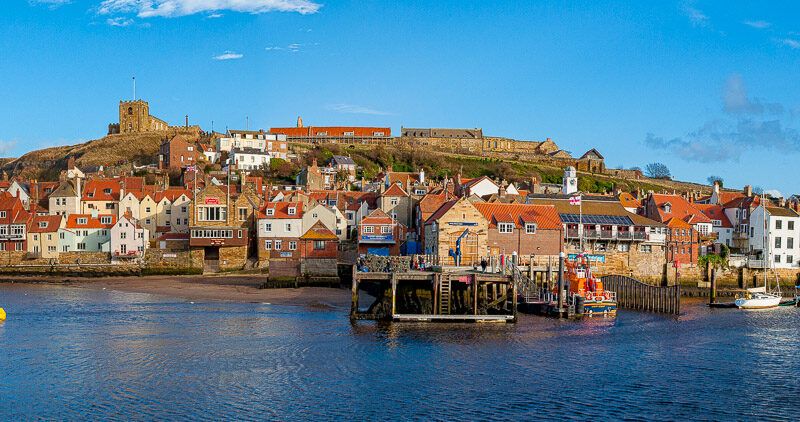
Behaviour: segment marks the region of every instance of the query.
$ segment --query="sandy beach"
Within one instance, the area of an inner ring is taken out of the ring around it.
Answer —
[[[195,275],[197,276],[156,276],[134,277],[83,278],[13,277],[4,277],[0,282],[13,283],[45,283],[99,290],[108,289],[126,292],[155,294],[197,301],[272,303],[285,305],[350,307],[350,291],[343,288],[310,287],[275,289],[258,289],[261,276],[231,275],[207,276]]]

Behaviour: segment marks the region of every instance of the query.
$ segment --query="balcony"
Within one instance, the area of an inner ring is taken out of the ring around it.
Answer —
[[[567,229],[566,237],[569,238],[578,238],[579,236],[579,231],[576,229],[569,229],[568,231]]]
[[[634,232],[633,237],[634,240],[643,241],[649,240],[649,236],[647,233],[643,232]]]
[[[613,231],[607,230],[601,230],[600,235],[600,239],[614,239],[614,235]]]
[[[595,239],[599,238],[600,234],[596,231],[585,231],[583,237],[586,239]]]
[[[627,231],[618,231],[617,234],[617,238],[621,240],[629,240],[633,237],[631,232]]]

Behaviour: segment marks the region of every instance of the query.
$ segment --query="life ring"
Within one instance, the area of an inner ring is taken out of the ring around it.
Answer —
[[[593,294],[591,292],[587,291],[585,294],[586,301],[587,300],[593,300]]]
[[[612,299],[612,295],[611,292],[607,291],[606,291],[604,295],[606,300],[610,300]]]

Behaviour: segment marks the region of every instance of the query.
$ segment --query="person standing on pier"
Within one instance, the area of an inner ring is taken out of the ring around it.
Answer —
[[[480,264],[482,268],[482,272],[485,273],[488,264],[486,259],[485,257],[481,259],[481,263]]]

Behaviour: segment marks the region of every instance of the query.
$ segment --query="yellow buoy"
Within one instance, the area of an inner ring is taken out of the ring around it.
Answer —
[[[3,308],[0,308],[0,321],[4,321],[6,318],[6,314]]]

